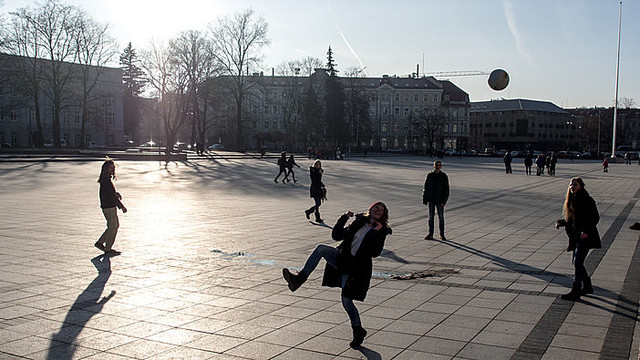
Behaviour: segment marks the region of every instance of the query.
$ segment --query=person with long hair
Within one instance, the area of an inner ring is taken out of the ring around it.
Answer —
[[[121,202],[122,196],[117,192],[111,179],[116,179],[115,168],[115,164],[113,160],[107,158],[102,165],[100,175],[98,181],[100,185],[99,195],[101,208],[107,222],[107,228],[100,237],[94,246],[108,255],[118,255],[120,252],[112,248],[116,237],[119,226],[119,221],[117,213],[117,208],[121,209],[125,214],[128,210]]]
[[[293,179],[294,183],[298,183],[294,173],[293,168],[295,166],[299,168],[301,167],[295,162],[294,155],[292,154],[291,153],[286,163],[287,173],[285,177],[289,182],[288,176],[291,175]]]
[[[589,194],[585,188],[584,181],[579,177],[573,177],[570,182],[566,195],[563,210],[564,217],[556,222],[556,228],[564,226],[569,240],[569,244],[566,251],[573,251],[572,261],[575,271],[575,276],[571,292],[561,296],[562,299],[573,301],[579,300],[581,295],[593,294],[594,291],[591,280],[584,265],[584,262],[590,249],[601,248],[601,241],[599,233],[596,226],[599,221],[599,213],[595,201]]]
[[[322,282],[322,286],[341,287],[341,296],[342,304],[349,317],[353,333],[353,338],[349,346],[356,347],[361,345],[367,333],[362,325],[359,313],[352,300],[364,301],[369,288],[372,274],[372,259],[380,255],[383,249],[386,236],[392,233],[389,223],[389,212],[385,204],[381,202],[375,202],[365,213],[355,214],[355,218],[351,224],[346,226],[347,221],[354,216],[353,212],[347,211],[338,219],[332,231],[332,239],[342,242],[336,247],[321,244],[317,246],[307,259],[303,268],[296,274],[291,273],[288,268],[283,268],[283,276],[287,283],[290,290],[295,291],[305,282],[317,266],[320,260],[324,257],[326,264]]]
[[[319,223],[323,223],[323,219],[321,219],[319,209],[324,198],[326,193],[325,186],[322,181],[322,175],[324,171],[322,168],[322,162],[318,159],[314,161],[313,165],[309,167],[310,179],[311,179],[310,192],[310,197],[314,199],[314,205],[310,208],[305,211],[305,215],[307,219],[310,219],[310,215],[315,212],[315,221]]]

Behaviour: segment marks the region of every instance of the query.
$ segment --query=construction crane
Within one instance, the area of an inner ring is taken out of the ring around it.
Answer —
[[[451,77],[474,76],[478,76],[489,75],[489,73],[487,72],[475,70],[468,70],[464,71],[448,71],[423,73],[422,76],[444,77]]]

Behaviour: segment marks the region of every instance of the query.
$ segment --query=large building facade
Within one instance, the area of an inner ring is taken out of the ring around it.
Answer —
[[[68,147],[80,147],[88,145],[105,146],[121,146],[124,138],[123,129],[123,109],[122,70],[118,68],[89,67],[90,78],[98,78],[95,86],[89,95],[86,108],[84,134],[82,130],[83,106],[82,66],[77,64],[63,63],[62,68],[70,74],[61,92],[60,115],[60,137]],[[43,142],[48,143],[53,140],[54,102],[43,84],[39,92],[39,107],[35,103],[35,99],[18,70],[20,64],[31,60],[12,55],[0,54],[0,113],[0,139],[2,143],[18,147],[34,147],[35,134],[38,130],[36,122],[36,109],[39,108]],[[36,66],[41,69],[42,83],[46,81],[46,67],[49,63],[45,60],[38,60]]]
[[[565,150],[576,146],[576,140],[579,134],[579,124],[574,120],[569,112],[549,102],[544,101],[521,99],[503,99],[499,100],[472,102],[470,108],[470,147],[482,151],[487,148],[525,151],[530,150],[552,151]]]
[[[449,81],[441,81],[431,77],[408,77],[384,76],[360,78],[340,77],[341,83],[347,94],[356,88],[368,98],[369,114],[368,118],[371,123],[371,130],[367,139],[354,135],[362,146],[383,150],[391,148],[407,151],[424,149],[467,148],[469,139],[469,95]],[[279,142],[277,136],[270,136],[269,143],[278,145],[283,139],[294,134],[300,123],[300,112],[302,93],[313,82],[325,75],[321,68],[309,77],[287,76],[259,76],[254,80],[261,85],[256,88],[256,95],[248,98],[246,109],[247,114],[246,143],[253,148],[260,146],[255,134],[261,134],[281,134]],[[437,114],[442,118],[442,123],[431,137],[425,136],[424,132],[417,129],[421,114]],[[298,142],[293,148],[305,148],[308,144]],[[212,136],[217,139],[223,136]]]

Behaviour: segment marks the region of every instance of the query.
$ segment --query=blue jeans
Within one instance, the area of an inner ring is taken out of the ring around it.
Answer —
[[[308,276],[313,272],[322,258],[326,260],[327,264],[336,269],[338,268],[338,257],[339,251],[338,249],[324,244],[320,244],[313,251],[308,258],[302,270]],[[354,304],[352,299],[342,296],[341,298],[343,307],[346,311],[349,317],[352,326],[361,326],[361,320],[357,309]],[[341,278],[341,288],[343,288],[347,282],[348,274],[340,274]]]
[[[584,265],[587,256],[589,251],[589,249],[578,246],[573,253],[573,261],[575,273],[574,281],[582,286],[585,280],[589,278],[587,271]]]
[[[429,218],[428,222],[429,228],[428,233],[433,235],[434,225],[434,215],[436,208],[438,214],[440,235],[444,235],[445,231],[444,218],[444,206],[440,203],[428,202],[429,210]]]

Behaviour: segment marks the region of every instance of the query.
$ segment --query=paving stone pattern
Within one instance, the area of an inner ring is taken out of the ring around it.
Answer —
[[[514,174],[506,175],[500,159],[445,158],[443,169],[450,177],[451,196],[445,210],[447,240],[426,240],[426,208],[421,202],[422,185],[433,159],[406,156],[350,158],[344,161],[323,161],[328,198],[320,209],[325,225],[306,220],[302,211],[311,206],[307,168],[312,160],[298,158],[297,183],[273,183],[278,170],[274,159],[220,153],[216,156],[190,157],[187,162],[118,161],[116,185],[129,212],[119,212],[120,228],[114,247],[123,254],[105,258],[93,245],[106,226],[99,207],[97,179],[101,162],[92,159],[63,161],[0,161],[0,359],[541,359],[638,359],[640,328],[638,320],[640,233],[628,227],[640,218],[640,165],[612,164],[606,175],[597,161],[560,161],[555,176],[526,176],[519,160],[514,161]],[[290,292],[280,274],[283,266],[297,271],[317,244],[333,244],[329,234],[335,221],[344,211],[364,211],[377,199],[388,204],[394,234],[388,237],[383,254],[374,260],[374,279],[366,301],[356,303],[368,334],[361,349],[350,349],[351,329],[337,289],[320,287],[323,262],[297,292]],[[558,297],[570,289],[573,272],[565,233],[553,226],[560,213],[570,177],[582,176],[602,215],[598,226],[605,246],[590,253],[586,266],[593,275],[595,294],[573,304]]]

